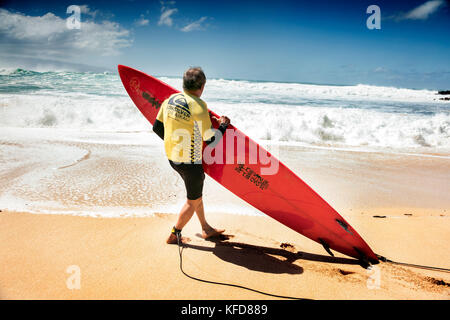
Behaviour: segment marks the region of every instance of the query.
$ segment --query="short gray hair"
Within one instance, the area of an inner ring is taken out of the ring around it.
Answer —
[[[183,87],[185,90],[192,91],[198,90],[202,88],[202,87],[206,82],[206,77],[203,71],[200,67],[190,67],[190,68],[186,70],[183,76]]]

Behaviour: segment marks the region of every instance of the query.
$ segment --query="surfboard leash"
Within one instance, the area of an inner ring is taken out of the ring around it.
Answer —
[[[183,268],[182,252],[184,248],[183,244],[181,240],[181,232],[176,232],[178,248],[180,261],[180,265],[179,266],[182,273],[187,277],[194,280],[206,283],[225,286],[233,287],[242,289],[258,293],[264,295],[278,298],[296,300],[313,300],[311,299],[294,297],[278,295],[265,292],[255,289],[240,285],[228,283],[212,281],[198,278],[190,275],[185,272]]]
[[[192,276],[186,273],[183,268],[183,258],[182,253],[184,248],[183,244],[181,240],[181,231],[176,229],[176,233],[179,256],[180,262],[179,266],[182,273],[187,277],[193,280],[205,283],[233,287],[242,289],[250,291],[264,295],[278,298],[296,300],[312,300],[312,299],[278,295],[261,291],[256,289],[251,288],[241,285],[234,284],[214,281],[202,279]],[[426,266],[395,261],[386,258],[386,257],[376,254],[377,258],[382,262],[405,266],[409,267],[425,269],[429,270],[446,272],[450,272],[450,269],[430,266]]]
[[[424,269],[428,270],[446,272],[450,272],[450,269],[446,268],[444,268],[429,266],[420,265],[407,263],[394,261],[387,258],[378,254],[376,254],[377,258],[381,261],[387,263],[389,263],[399,265],[416,268]]]

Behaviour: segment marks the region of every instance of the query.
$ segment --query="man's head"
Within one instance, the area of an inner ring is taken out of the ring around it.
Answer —
[[[205,83],[206,83],[206,77],[203,71],[200,67],[192,67],[185,71],[185,72],[183,76],[183,89],[192,93],[200,97],[203,91]]]

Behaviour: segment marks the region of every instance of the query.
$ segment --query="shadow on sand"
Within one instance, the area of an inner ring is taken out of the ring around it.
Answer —
[[[220,259],[227,262],[244,267],[250,270],[276,274],[288,273],[289,274],[299,274],[303,273],[303,268],[293,263],[297,260],[305,260],[329,263],[333,263],[353,265],[358,265],[359,261],[355,259],[334,257],[298,251],[296,252],[291,252],[281,248],[276,248],[252,245],[244,243],[228,241],[233,235],[222,235],[221,237],[208,240],[215,243],[214,247],[201,246],[188,243],[183,246],[187,249],[191,249],[211,252]]]

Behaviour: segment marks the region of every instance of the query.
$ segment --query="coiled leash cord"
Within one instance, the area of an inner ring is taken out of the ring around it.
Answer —
[[[310,300],[312,299],[301,298],[286,296],[279,295],[268,293],[247,287],[239,285],[219,282],[206,280],[197,278],[187,274],[183,269],[182,262],[182,252],[184,248],[183,244],[181,240],[181,230],[175,229],[175,234],[177,238],[177,242],[178,246],[180,262],[180,269],[183,274],[187,277],[194,280],[206,283],[226,286],[244,289],[250,291],[258,293],[263,295],[280,298],[286,299],[299,300]]]

